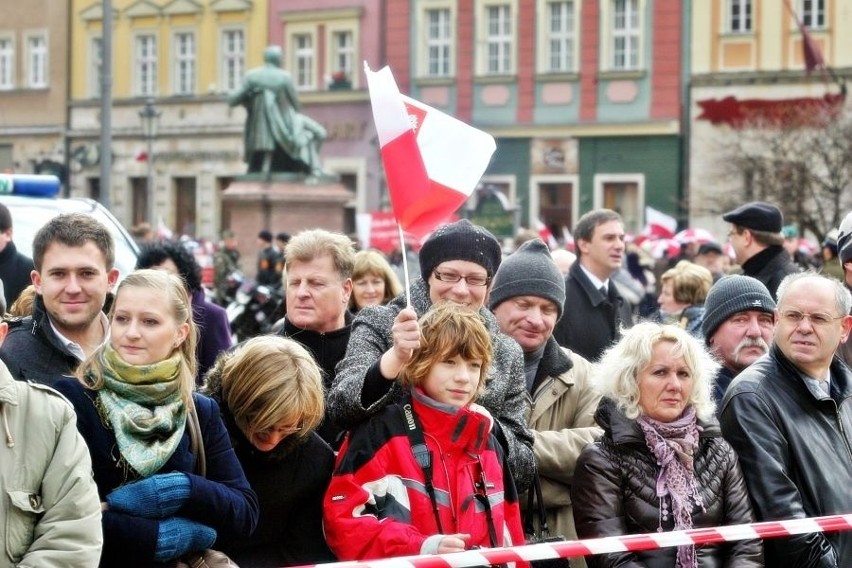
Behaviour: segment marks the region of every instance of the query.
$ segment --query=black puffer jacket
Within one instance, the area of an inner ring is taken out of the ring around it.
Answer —
[[[656,495],[657,462],[646,446],[644,436],[635,421],[626,418],[610,400],[603,399],[596,414],[596,420],[605,432],[600,441],[586,446],[579,458],[572,488],[575,523],[579,539],[656,532],[660,524],[660,502]],[[735,453],[722,437],[718,424],[699,423],[703,429],[693,464],[705,510],[695,507],[692,512],[694,528],[754,522],[744,481]],[[703,568],[763,566],[761,541],[750,540],[697,547],[698,566]],[[616,553],[586,557],[590,568],[615,566],[624,567],[671,568],[676,565],[676,548],[671,548],[633,553]],[[669,532],[675,528],[670,514],[668,520],[662,522],[662,529]],[[667,508],[671,511],[670,499]]]

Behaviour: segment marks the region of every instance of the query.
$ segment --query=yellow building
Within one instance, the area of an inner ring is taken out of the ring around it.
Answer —
[[[841,94],[839,84],[852,78],[852,35],[846,32],[852,25],[852,11],[847,0],[789,0],[789,5],[806,27],[825,62],[834,74],[818,68],[806,73],[802,33],[786,0],[696,0],[691,3],[691,72],[689,98],[689,178],[690,224],[714,230],[715,234],[724,234],[726,225],[720,218],[721,210],[733,200],[741,202],[749,198],[749,171],[738,177],[719,164],[724,156],[754,133],[760,123],[768,124],[782,115],[807,105],[826,105],[841,113],[852,113]],[[767,140],[787,127],[776,124],[765,130]],[[804,206],[800,204],[781,203],[783,209]]]
[[[225,95],[239,86],[246,68],[259,64],[268,41],[267,0],[113,0],[112,67],[112,166],[110,197],[113,212],[128,227],[148,219],[148,159],[153,161],[153,222],[159,219],[178,232],[214,238],[221,225],[220,193],[233,177],[246,171],[242,158],[242,136],[244,113],[229,109]],[[71,0],[70,146],[72,155],[71,194],[97,197],[105,189],[100,187],[99,156],[103,21],[102,0]],[[160,116],[150,152],[139,115],[149,99]]]

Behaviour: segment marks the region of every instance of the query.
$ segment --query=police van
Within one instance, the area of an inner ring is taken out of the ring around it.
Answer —
[[[0,201],[10,210],[13,226],[13,242],[20,253],[32,258],[32,245],[34,236],[51,218],[64,213],[84,213],[92,216],[106,226],[112,235],[115,243],[115,265],[120,271],[120,279],[134,270],[139,250],[138,246],[132,237],[111,213],[98,202],[89,198],[59,198],[60,182],[55,176],[10,174],[0,174]]]

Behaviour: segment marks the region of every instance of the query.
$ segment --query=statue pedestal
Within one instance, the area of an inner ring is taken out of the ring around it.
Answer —
[[[253,277],[256,271],[256,261],[258,249],[257,236],[262,229],[269,229],[274,235],[282,231],[294,235],[304,229],[322,228],[331,231],[343,232],[345,228],[345,205],[354,198],[354,194],[333,178],[312,179],[300,175],[274,174],[269,180],[264,176],[248,174],[235,179],[222,194],[222,202],[224,226],[233,230],[238,240],[242,260],[241,264],[246,274]]]

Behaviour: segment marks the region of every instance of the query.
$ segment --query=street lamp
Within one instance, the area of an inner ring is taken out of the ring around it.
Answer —
[[[154,213],[153,168],[153,142],[156,136],[159,123],[160,112],[156,110],[153,98],[147,98],[144,108],[138,112],[142,127],[143,133],[147,141],[147,175],[146,210],[146,218],[148,222],[153,228],[155,226]]]

